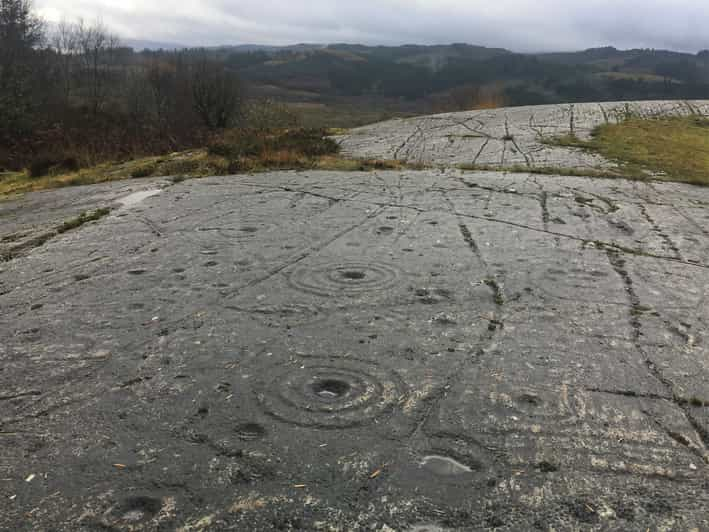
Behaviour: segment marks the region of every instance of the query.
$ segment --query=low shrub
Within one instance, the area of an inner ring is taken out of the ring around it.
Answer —
[[[218,138],[209,143],[207,148],[209,154],[222,157],[229,159],[234,159],[242,157],[257,157],[262,153],[266,146],[267,137],[259,133],[245,130],[232,130],[224,133]]]
[[[144,165],[137,168],[131,171],[131,178],[143,178],[148,177],[154,174],[156,170],[156,166],[152,164],[147,164],[149,165]]]
[[[55,159],[45,156],[40,156],[32,161],[28,168],[29,176],[33,178],[37,178],[45,176],[49,174],[51,169],[55,163]]]
[[[161,167],[161,172],[165,175],[189,175],[197,172],[200,167],[200,162],[192,159],[175,159],[164,163]]]
[[[58,169],[65,172],[75,172],[80,170],[81,166],[77,157],[71,156],[66,156],[61,162],[59,166],[58,164]]]
[[[326,136],[325,130],[319,129],[298,129],[296,130],[288,130],[282,135],[276,138],[274,148],[298,152],[306,156],[311,157],[334,154],[339,151],[339,144],[332,139]]]
[[[227,174],[237,174],[246,171],[250,170],[250,167],[241,160],[240,159],[237,159],[229,161],[227,169]]]
[[[33,159],[28,169],[30,177],[37,178],[52,174],[71,172],[76,172],[81,168],[78,159],[73,156],[67,156],[61,157],[43,154]]]
[[[227,142],[221,141],[214,141],[207,146],[208,153],[215,156],[227,158],[231,158],[233,151],[233,146]]]
[[[245,120],[250,128],[258,130],[272,130],[276,128],[291,128],[298,127],[301,122],[301,118],[298,113],[294,111],[292,107],[286,104],[269,99],[258,100],[247,106]]]
[[[305,158],[313,158],[337,153],[339,149],[338,143],[326,136],[326,131],[321,129],[296,129],[292,130],[261,131],[247,130],[235,130],[224,133],[208,145],[208,154],[223,157],[231,161],[236,161],[240,159],[253,159],[256,164],[260,162],[274,162],[283,161],[283,165],[290,161],[301,161]],[[239,165],[249,166],[242,161]]]

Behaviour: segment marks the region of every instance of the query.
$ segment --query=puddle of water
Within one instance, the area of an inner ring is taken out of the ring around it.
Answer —
[[[146,199],[161,193],[163,189],[149,189],[147,190],[139,191],[117,200],[121,204],[123,208],[126,208],[134,206]]]
[[[428,456],[424,457],[421,463],[421,467],[437,475],[444,476],[458,476],[470,473],[473,471],[468,467],[448,457],[433,455]]]
[[[343,381],[331,379],[314,383],[312,387],[314,393],[323,399],[328,400],[334,400],[343,396],[348,392],[350,388],[349,384]]]

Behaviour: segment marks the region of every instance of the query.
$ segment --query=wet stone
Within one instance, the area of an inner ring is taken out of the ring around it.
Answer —
[[[237,436],[240,440],[247,441],[253,441],[261,439],[266,436],[266,429],[262,425],[255,423],[243,423],[235,427],[235,432]]]
[[[472,473],[472,469],[449,457],[434,455],[430,455],[423,458],[420,465],[424,469],[436,475],[447,477],[454,477]]]
[[[321,398],[325,400],[332,400],[337,399],[347,394],[350,389],[350,385],[344,381],[332,379],[325,380],[320,380],[313,383],[312,388],[314,393]]]
[[[134,524],[146,521],[150,519],[158,513],[162,507],[162,502],[158,499],[146,496],[131,496],[120,503],[112,512],[112,516],[118,523],[122,523],[126,525]]]
[[[317,530],[330,527],[346,530],[709,530],[706,453],[709,394],[708,335],[709,233],[705,228],[709,189],[682,184],[519,173],[519,167],[541,165],[584,168],[614,164],[589,153],[547,146],[538,139],[574,132],[583,139],[619,104],[568,105],[485,110],[395,120],[355,129],[338,138],[345,154],[448,165],[444,167],[369,172],[283,171],[172,182],[155,179],[64,188],[0,200],[0,254],[11,236],[47,231],[89,209],[112,205],[114,212],[2,263],[0,282],[0,530]],[[647,102],[628,105],[638,113],[709,114],[708,102]],[[477,164],[517,167],[512,172],[463,171],[453,167],[478,155]],[[161,190],[131,206],[117,206],[135,191]]]

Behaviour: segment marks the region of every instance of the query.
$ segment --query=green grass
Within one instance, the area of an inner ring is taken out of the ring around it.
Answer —
[[[599,169],[551,166],[529,166],[518,164],[502,167],[495,165],[469,164],[462,164],[457,167],[465,171],[488,171],[495,172],[524,173],[546,175],[607,178],[630,177],[624,173],[618,172],[612,169]]]
[[[94,211],[88,211],[81,214],[74,219],[68,220],[61,224],[56,230],[59,235],[75,229],[83,225],[92,221],[96,221],[106,216],[111,212],[109,208],[100,208]]]
[[[709,120],[703,117],[691,116],[689,117],[670,117],[647,119],[633,117],[616,124],[604,124],[595,129],[590,140],[586,141],[572,136],[566,136],[553,139],[548,142],[560,146],[589,149],[619,164],[619,171],[625,177],[651,177],[658,180],[681,182],[699,185],[709,185]]]

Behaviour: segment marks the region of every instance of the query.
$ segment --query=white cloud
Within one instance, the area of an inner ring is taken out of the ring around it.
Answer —
[[[287,44],[302,42],[357,42],[368,44],[437,43],[463,42],[508,48],[518,51],[565,50],[599,46],[670,48],[691,51],[709,47],[709,12],[704,1],[696,0],[587,0],[580,2],[557,0],[347,0],[193,0],[178,1],[95,0],[35,0],[35,4],[48,19],[99,18],[108,26],[125,37],[177,42],[192,45],[236,44],[242,43]]]

